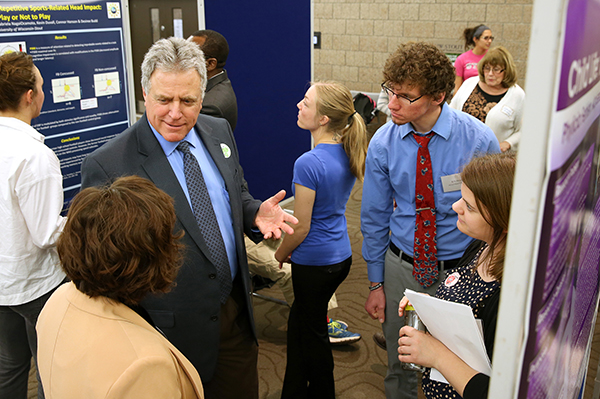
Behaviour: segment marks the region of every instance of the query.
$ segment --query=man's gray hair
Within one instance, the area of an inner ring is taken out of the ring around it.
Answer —
[[[201,84],[201,94],[203,99],[207,83],[207,74],[204,54],[197,44],[181,38],[172,37],[165,39],[161,39],[154,43],[145,55],[141,68],[142,72],[141,83],[145,93],[149,93],[151,86],[150,78],[156,69],[161,70],[163,72],[185,72],[192,69],[196,70],[200,76]]]

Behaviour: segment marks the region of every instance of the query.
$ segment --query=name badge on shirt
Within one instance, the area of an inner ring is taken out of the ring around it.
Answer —
[[[441,178],[443,189],[444,192],[450,192],[457,191],[461,189],[462,180],[460,176],[460,174],[456,173],[458,174],[455,174],[443,176]]]
[[[507,106],[503,106],[501,110],[504,114],[510,117],[513,115],[514,111],[514,110]]]

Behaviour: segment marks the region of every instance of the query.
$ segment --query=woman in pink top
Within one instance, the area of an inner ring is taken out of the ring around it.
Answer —
[[[465,29],[463,33],[465,41],[465,48],[466,52],[460,55],[456,60],[454,66],[456,71],[455,86],[455,94],[465,80],[478,75],[477,65],[486,53],[494,39],[490,28],[482,24],[475,27]],[[474,49],[467,50],[471,47]]]

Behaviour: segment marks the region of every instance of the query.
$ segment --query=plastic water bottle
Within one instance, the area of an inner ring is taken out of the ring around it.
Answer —
[[[417,314],[413,306],[407,305],[404,310],[405,325],[410,326],[420,331],[426,332],[427,330],[425,326]],[[426,367],[412,363],[402,363],[402,368],[408,370],[420,372],[424,372]]]

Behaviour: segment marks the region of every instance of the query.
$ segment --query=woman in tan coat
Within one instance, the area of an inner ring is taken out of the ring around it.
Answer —
[[[76,196],[71,205],[66,226],[57,246],[63,269],[72,282],[61,286],[48,301],[38,320],[38,364],[46,399],[95,398],[204,398],[200,376],[191,364],[162,334],[139,303],[147,295],[167,292],[171,287],[181,261],[179,236],[172,233],[176,217],[171,198],[148,181],[138,177],[123,177],[107,187],[85,189]]]

